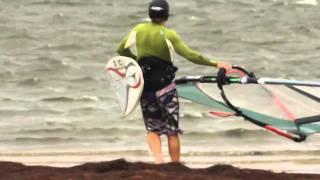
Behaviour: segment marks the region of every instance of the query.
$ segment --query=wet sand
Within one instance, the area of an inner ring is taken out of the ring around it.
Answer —
[[[174,179],[178,180],[187,179],[195,180],[208,179],[213,179],[226,180],[233,179],[260,180],[264,179],[281,180],[295,180],[297,179],[302,180],[306,179],[310,180],[315,179],[320,179],[320,174],[310,174],[288,173],[283,172],[277,173],[271,171],[254,169],[242,169],[227,165],[216,165],[206,168],[190,168],[180,163],[170,163],[158,165],[139,162],[129,162],[123,159],[96,163],[88,163],[77,166],[61,168],[63,167],[37,166],[27,166],[21,163],[7,162],[0,162],[0,180],[72,180],[98,180],[106,179],[110,180],[127,179],[137,180],[144,179],[157,179],[161,180]]]

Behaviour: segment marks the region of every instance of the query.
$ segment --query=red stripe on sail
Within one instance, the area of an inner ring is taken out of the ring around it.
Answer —
[[[221,117],[228,117],[236,115],[234,113],[222,112],[214,111],[209,112],[211,115]]]
[[[287,138],[290,139],[294,139],[294,137],[290,134],[282,130],[276,128],[270,125],[267,125],[263,127],[277,134]]]

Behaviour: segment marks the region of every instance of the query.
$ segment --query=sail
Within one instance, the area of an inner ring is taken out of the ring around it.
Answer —
[[[224,92],[230,102],[237,108],[243,117],[258,125],[269,128],[279,129],[278,133],[282,133],[282,131],[298,135],[307,136],[311,134],[320,132],[320,87],[294,85],[290,85],[278,83],[272,84],[242,84],[239,78],[239,83],[233,84],[232,83],[224,86]],[[237,115],[236,111],[229,106],[221,96],[221,91],[218,87],[215,80],[212,82],[205,80],[201,82],[189,77],[190,78],[182,78],[188,83],[181,83],[177,80],[177,88],[179,96],[194,102],[205,105],[211,108],[213,112],[218,112],[229,115]]]

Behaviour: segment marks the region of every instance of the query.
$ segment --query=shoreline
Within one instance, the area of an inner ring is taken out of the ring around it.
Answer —
[[[277,179],[281,180],[286,179],[286,180],[307,179],[320,179],[320,174],[300,173],[275,172],[267,170],[240,168],[225,164],[218,164],[205,168],[191,168],[180,163],[167,163],[158,165],[144,162],[130,162],[124,159],[114,159],[116,160],[90,163],[85,163],[80,165],[69,167],[34,166],[28,166],[21,163],[9,162],[0,161],[0,167],[2,170],[0,173],[0,179],[20,180],[65,179],[84,179],[88,180],[107,179],[167,179],[173,178],[178,179],[217,179],[221,180],[234,179]]]
[[[216,156],[204,155],[186,155],[182,154],[181,164],[189,168],[207,168],[217,164],[225,164],[233,166],[237,168],[241,168],[261,170],[271,171],[277,173],[285,172],[290,173],[320,174],[320,159],[313,155],[304,156],[296,155],[246,155],[242,156],[234,155]],[[83,153],[75,151],[72,152],[62,152],[58,153],[42,152],[36,152],[4,153],[0,156],[0,162],[14,162],[21,163],[27,166],[46,166],[60,168],[68,168],[87,163],[111,162],[120,158],[125,159],[128,163],[141,162],[153,164],[153,157],[148,152],[139,154],[127,152],[127,154],[109,153],[101,151],[102,152],[89,152]],[[164,153],[165,163],[171,162],[170,161],[168,154]]]

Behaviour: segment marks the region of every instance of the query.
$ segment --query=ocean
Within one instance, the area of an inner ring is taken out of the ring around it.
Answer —
[[[0,97],[0,161],[16,161],[31,165],[71,166],[89,162],[103,161],[122,158],[134,161],[153,162],[146,141],[146,133],[139,107],[129,117],[121,117],[117,102],[109,84],[104,67],[107,61],[115,55],[118,44],[133,26],[147,19],[147,8],[149,1],[145,0],[128,1],[124,0],[12,0],[0,2],[0,80],[1,84]],[[171,14],[167,26],[176,30],[182,38],[189,46],[207,56],[243,66],[252,71],[258,76],[263,76],[304,80],[320,80],[319,62],[320,54],[320,12],[317,0],[221,0],[176,1],[169,0],[171,7]],[[209,108],[182,100],[180,125],[184,132],[181,138],[182,150],[182,161],[187,165],[194,167],[202,167],[225,163],[237,166],[290,171],[320,171],[320,144],[317,135],[312,135],[305,143],[295,143],[270,133],[239,118],[214,118],[208,115]],[[215,68],[196,65],[176,55],[174,62],[179,68],[178,76],[208,74],[216,72]],[[163,150],[168,162],[166,139],[163,138]]]

